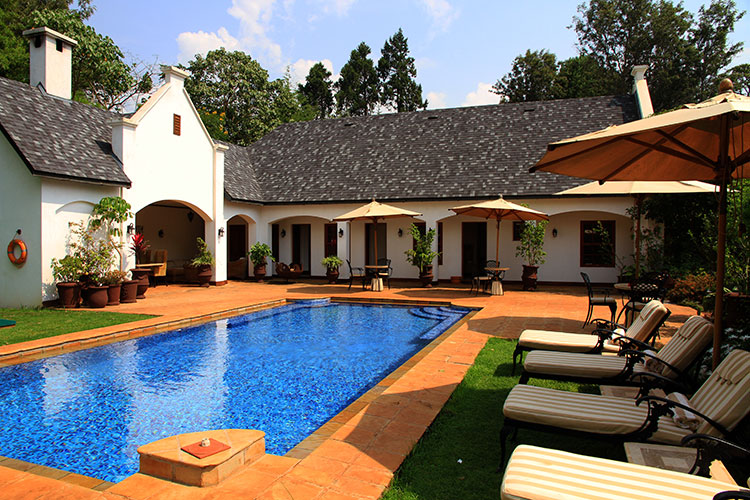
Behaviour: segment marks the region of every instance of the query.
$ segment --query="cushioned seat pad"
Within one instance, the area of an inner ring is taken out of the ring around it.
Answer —
[[[511,457],[505,472],[501,489],[501,499],[506,500],[702,500],[710,500],[718,492],[738,489],[736,485],[701,477],[634,464],[579,455],[561,451],[525,445],[516,448]]]
[[[532,351],[527,355],[524,365],[524,370],[532,375],[558,375],[582,378],[598,379],[618,376],[624,369],[628,360],[623,356],[606,356],[590,354],[550,351]],[[643,365],[639,363],[634,366],[633,373],[644,371]]]

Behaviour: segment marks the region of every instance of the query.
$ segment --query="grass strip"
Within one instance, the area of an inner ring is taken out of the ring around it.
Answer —
[[[18,309],[0,308],[0,318],[17,321],[15,326],[0,328],[0,345],[5,345],[56,336],[63,334],[93,329],[151,318],[155,316],[140,314],[130,314],[100,311],[85,311],[54,309]]]
[[[396,473],[391,485],[381,498],[386,500],[499,499],[502,473],[497,471],[500,458],[500,430],[503,424],[502,406],[510,390],[518,382],[518,373],[511,377],[512,355],[515,341],[491,338],[435,420]],[[569,436],[562,433],[541,433],[522,429],[510,447],[523,443],[570,451],[582,454],[621,460],[625,459],[623,448],[606,441]],[[597,386],[551,381],[533,381],[535,385],[573,391],[598,393]]]

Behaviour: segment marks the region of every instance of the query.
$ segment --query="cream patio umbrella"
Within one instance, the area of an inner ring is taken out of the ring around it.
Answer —
[[[377,221],[383,219],[401,217],[412,217],[421,216],[422,214],[390,205],[380,203],[373,199],[370,203],[334,218],[333,221],[343,221],[370,220],[375,224],[374,237],[375,264],[378,260],[377,251]]]
[[[601,182],[595,181],[556,193],[558,195],[593,195],[616,194],[625,194],[633,196],[636,208],[635,253],[635,277],[638,278],[640,269],[640,256],[641,214],[644,195],[649,194],[690,193],[713,193],[717,190],[715,185],[699,181],[619,181]]]
[[[495,261],[499,263],[499,236],[500,220],[513,220],[517,221],[540,220],[548,220],[549,218],[546,214],[505,200],[501,196],[499,199],[450,208],[456,214],[479,217],[496,220],[496,257]]]
[[[713,367],[718,366],[722,329],[723,297],[726,242],[727,184],[731,178],[750,178],[750,98],[732,92],[731,82],[724,80],[720,89],[720,94],[699,104],[688,104],[677,110],[612,127],[596,132],[549,144],[547,153],[530,171],[544,171],[601,181],[632,180],[662,181],[667,180],[696,180],[712,182],[719,186],[716,292],[714,336]]]

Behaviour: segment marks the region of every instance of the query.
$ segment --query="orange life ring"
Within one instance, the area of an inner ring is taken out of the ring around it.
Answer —
[[[24,241],[20,239],[13,239],[9,244],[7,248],[7,254],[10,262],[16,265],[20,265],[24,263],[27,259],[27,253],[28,255],[27,247]],[[16,257],[15,252],[16,247],[20,250],[20,256]]]

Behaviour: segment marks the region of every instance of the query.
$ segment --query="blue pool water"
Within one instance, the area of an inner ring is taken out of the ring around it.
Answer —
[[[137,447],[174,434],[229,427],[265,430],[268,453],[284,454],[468,312],[460,308],[380,306],[306,301],[189,328],[121,342],[0,369],[0,455],[116,482],[138,471]]]

